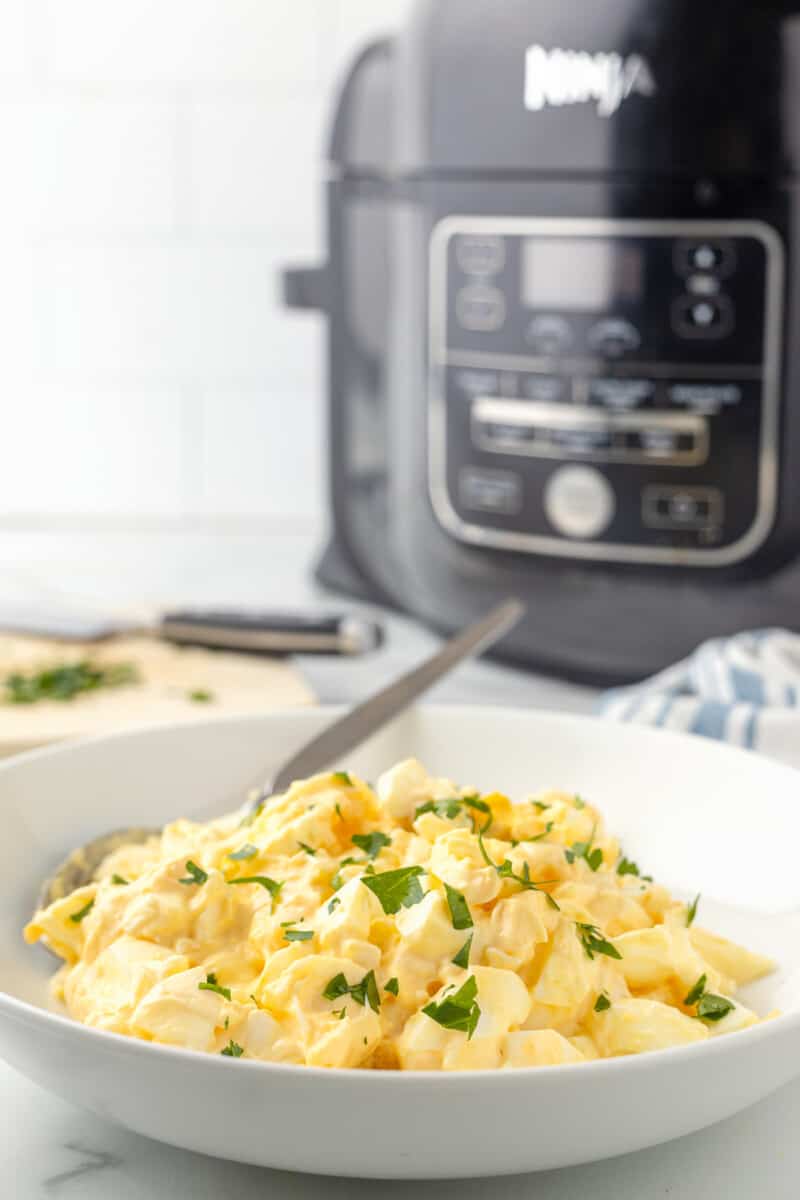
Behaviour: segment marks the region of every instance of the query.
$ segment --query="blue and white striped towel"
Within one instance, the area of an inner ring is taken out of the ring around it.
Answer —
[[[800,767],[800,636],[779,628],[743,633],[727,639],[713,639],[701,645],[691,656],[640,684],[608,691],[601,700],[601,712],[612,719],[637,722],[700,734],[758,751]]]

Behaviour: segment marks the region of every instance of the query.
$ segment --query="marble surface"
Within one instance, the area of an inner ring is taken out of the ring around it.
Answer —
[[[579,1200],[685,1200],[753,1200],[796,1200],[800,1175],[800,1080],[735,1119],[677,1142],[634,1155],[562,1171],[497,1180],[444,1183],[380,1183],[291,1175],[210,1159],[143,1139],[49,1096],[0,1063],[0,1196],[13,1200],[208,1200],[280,1197],[289,1200],[370,1196],[413,1196],[422,1200],[468,1200],[488,1193],[509,1200]],[[132,596],[141,609],[172,603],[311,605],[322,598],[307,574],[316,541],[310,534],[290,533],[231,537],[157,535],[28,537],[16,547],[6,538],[0,542],[0,587],[5,595],[79,598],[84,602],[130,609]],[[299,665],[322,701],[351,701],[406,668],[436,645],[436,639],[408,620],[386,613],[387,641],[376,655],[357,660],[302,659]],[[431,699],[450,702],[514,704],[590,712],[596,697],[589,691],[483,661],[466,665],[437,688]],[[535,1137],[536,1115],[531,1112],[531,1131]]]

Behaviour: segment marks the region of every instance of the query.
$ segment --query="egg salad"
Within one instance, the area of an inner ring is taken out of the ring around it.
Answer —
[[[123,847],[106,859],[96,881],[39,911],[24,932],[29,943],[41,939],[64,960],[53,990],[74,1018],[93,1027],[153,1042],[233,1057],[324,1067],[423,1070],[510,1068],[576,1063],[699,1042],[756,1024],[759,1017],[735,999],[737,988],[771,971],[773,963],[702,928],[695,920],[699,903],[680,903],[624,856],[595,808],[579,796],[552,791],[514,804],[501,793],[482,794],[428,774],[419,762],[410,759],[389,769],[373,786],[341,770],[293,784],[242,819],[240,812],[203,825],[180,819],[146,844]]]

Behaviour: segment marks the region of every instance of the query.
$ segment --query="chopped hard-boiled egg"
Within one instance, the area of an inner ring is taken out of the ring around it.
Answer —
[[[419,761],[407,760],[386,771],[374,787],[340,770],[297,783],[242,820],[235,814],[205,825],[179,820],[142,846],[121,848],[106,860],[93,883],[39,911],[24,933],[30,943],[42,938],[65,962],[52,987],[72,1016],[88,1025],[154,1042],[233,1057],[330,1067],[454,1070],[557,1066],[699,1042],[756,1024],[758,1016],[733,998],[737,988],[771,971],[772,962],[693,924],[696,904],[688,909],[623,856],[597,810],[580,797],[551,792],[516,804],[500,793],[482,794],[428,774]]]

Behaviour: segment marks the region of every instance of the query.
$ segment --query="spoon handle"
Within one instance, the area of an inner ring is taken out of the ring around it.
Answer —
[[[285,790],[291,782],[320,772],[366,740],[368,736],[381,728],[462,661],[479,654],[497,641],[517,623],[524,613],[525,607],[519,601],[512,599],[497,606],[481,619],[455,635],[436,653],[386,687],[348,711],[290,758],[262,788],[253,805],[259,804],[268,796]]]

